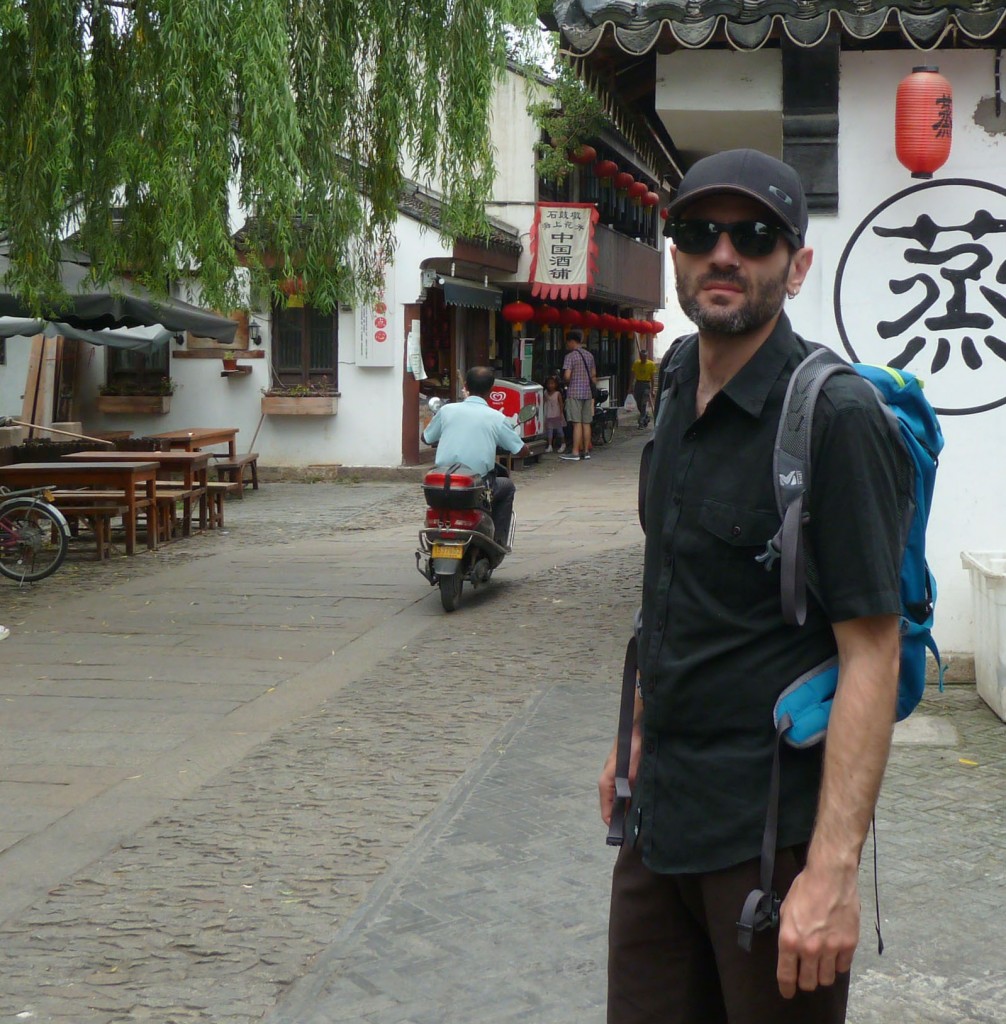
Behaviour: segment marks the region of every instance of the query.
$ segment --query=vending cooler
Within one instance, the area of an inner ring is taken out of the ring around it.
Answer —
[[[525,442],[536,457],[546,448],[544,413],[543,386],[532,381],[519,378],[497,378],[488,399],[488,404],[508,417],[516,415],[525,405],[534,405],[537,414],[519,427]]]

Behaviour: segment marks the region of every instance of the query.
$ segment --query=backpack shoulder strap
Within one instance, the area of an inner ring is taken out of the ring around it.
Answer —
[[[778,428],[773,458],[773,480],[778,510],[782,521],[780,528],[758,560],[771,570],[776,558],[780,560],[781,601],[784,618],[789,624],[802,625],[806,618],[807,564],[803,541],[803,527],[808,517],[807,498],[811,483],[811,448],[814,411],[819,394],[827,379],[837,373],[856,373],[852,366],[825,346],[812,345],[812,350],[793,372],[788,385]]]
[[[657,385],[653,393],[654,419],[655,424],[659,411],[660,400],[663,390],[669,386],[677,368],[681,366],[692,347],[698,340],[698,334],[693,334],[680,337],[674,340],[662,357],[656,376]]]
[[[659,414],[661,395],[664,389],[670,386],[675,372],[682,364],[698,340],[697,333],[675,339],[662,357],[656,376],[657,386],[653,395],[653,416],[655,428]],[[644,446],[641,456],[637,493],[637,508],[640,524],[645,534],[645,501],[654,442],[652,436]]]

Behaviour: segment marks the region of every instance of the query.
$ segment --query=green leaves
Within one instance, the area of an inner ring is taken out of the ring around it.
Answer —
[[[505,66],[506,27],[533,25],[532,0],[368,0],[132,0],[20,0],[0,0],[0,97],[6,117],[0,122],[0,223],[12,249],[12,272],[5,285],[23,293],[38,309],[57,293],[60,244],[68,239],[90,254],[98,282],[125,270],[161,292],[169,281],[197,273],[206,302],[224,310],[240,304],[235,267],[247,264],[257,287],[294,275],[303,277],[313,303],[326,310],[371,294],[394,247],[393,232],[406,177],[438,189],[445,197],[444,231],[449,234],[485,234],[484,207],[494,174],[488,112],[494,82]]]

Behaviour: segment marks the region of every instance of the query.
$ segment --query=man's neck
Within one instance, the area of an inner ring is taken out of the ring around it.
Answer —
[[[702,415],[708,402],[737,374],[756,353],[772,333],[778,322],[780,313],[766,324],[756,330],[743,335],[729,335],[699,330],[699,363],[700,371],[697,395],[697,414]]]

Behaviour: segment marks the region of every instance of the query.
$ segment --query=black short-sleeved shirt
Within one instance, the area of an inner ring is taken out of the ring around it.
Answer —
[[[905,537],[899,507],[904,509],[907,451],[891,430],[869,385],[855,374],[839,374],[828,380],[816,406],[812,444],[810,518],[806,536],[819,569],[821,604],[808,594],[808,617],[804,627],[787,626],[782,617],[778,566],[769,573],[755,559],[780,526],[771,472],[775,437],[789,376],[809,350],[783,316],[765,343],[697,418],[698,348],[693,344],[661,401],[646,498],[646,536],[640,664],[644,711],[643,753],[634,801],[643,861],[656,872],[683,873],[717,870],[758,856],[763,833],[774,740],[772,709],[779,694],[791,681],[836,652],[831,622],[899,612],[899,572]],[[799,752],[783,745],[779,847],[809,840],[814,819],[821,771],[821,747]]]

